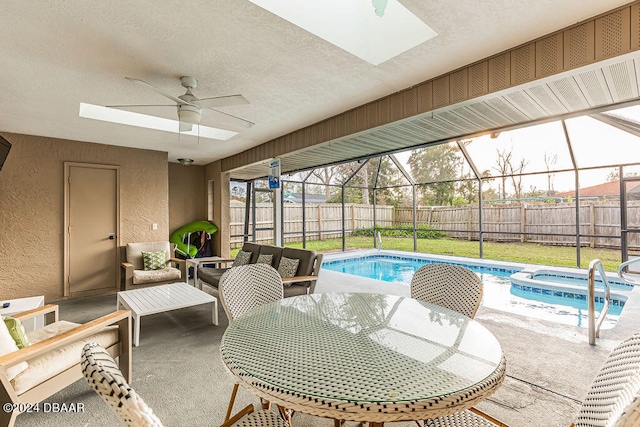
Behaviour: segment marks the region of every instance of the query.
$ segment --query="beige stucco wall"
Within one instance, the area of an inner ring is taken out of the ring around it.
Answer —
[[[120,246],[130,242],[167,240],[169,235],[168,166],[167,153],[33,136],[1,133],[13,146],[4,166],[0,173],[0,278],[0,300],[44,294],[46,302],[63,298],[63,281],[64,165],[65,161],[115,165],[120,165],[121,199],[121,232],[119,238]],[[151,223],[158,223],[158,230],[151,230]]]
[[[207,220],[207,194],[204,176],[205,167],[194,165],[186,166],[176,163],[169,163],[168,174],[169,172],[169,232],[172,233],[177,229],[189,223],[199,220]]]

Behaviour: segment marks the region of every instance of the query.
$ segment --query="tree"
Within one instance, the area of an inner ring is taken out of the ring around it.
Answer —
[[[514,168],[513,155],[513,147],[511,147],[508,152],[506,148],[502,150],[497,149],[498,158],[497,159],[497,166],[492,169],[496,170],[499,173],[501,181],[501,198],[506,200],[506,185],[507,177],[510,177],[516,198],[520,198],[522,194],[522,174],[529,161],[522,158]]]
[[[336,172],[335,166],[329,166],[316,169],[311,174],[316,178],[323,184],[324,184],[325,194],[327,202],[331,199],[332,196],[331,191],[331,187],[328,185],[331,184]]]
[[[497,149],[498,158],[497,159],[497,166],[492,169],[497,171],[500,176],[501,181],[501,185],[500,189],[501,193],[499,196],[502,200],[506,199],[506,183],[507,175],[509,171],[509,165],[511,161],[512,151],[507,152],[506,149],[504,150]]]
[[[373,186],[376,182],[376,203],[384,205],[389,205],[398,206],[411,199],[411,195],[406,194],[410,187],[409,183],[398,168],[388,156],[384,156],[379,159],[380,164],[378,169],[378,161],[373,162],[369,171],[370,175],[369,181]],[[375,175],[378,170],[377,181]]]
[[[556,165],[558,156],[556,152],[556,154],[552,154],[545,152],[544,155],[544,162],[546,167],[547,173],[547,194],[550,195],[555,192],[553,184],[553,174],[551,173],[552,167]]]
[[[515,169],[512,164],[509,164],[509,169],[511,176],[512,184],[514,188],[516,198],[522,198],[522,174],[528,162],[524,158],[522,158]]]
[[[478,182],[469,175],[466,175],[464,179],[458,182],[457,190],[458,196],[458,204],[467,204],[474,203],[478,201]]]
[[[237,199],[242,201],[246,201],[246,184],[231,183],[231,196],[237,198]]]
[[[424,203],[428,205],[451,205],[456,194],[455,182],[454,181],[458,176],[459,167],[464,160],[460,157],[457,145],[451,143],[432,146],[426,148],[414,150],[411,154],[407,162],[414,180],[418,183],[425,183],[430,185],[419,185],[418,190]]]

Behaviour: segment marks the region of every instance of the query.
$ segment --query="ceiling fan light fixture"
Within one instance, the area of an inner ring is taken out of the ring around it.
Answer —
[[[193,159],[183,158],[181,158],[177,160],[179,163],[185,166],[191,165],[194,161]]]
[[[196,106],[186,105],[178,105],[178,111],[179,121],[192,124],[200,124],[201,115],[200,108]]]

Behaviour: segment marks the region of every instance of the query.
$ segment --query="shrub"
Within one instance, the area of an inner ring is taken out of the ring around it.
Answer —
[[[378,227],[377,229],[383,237],[409,238],[413,237],[413,228],[408,226],[394,227],[388,227]],[[446,233],[434,229],[426,225],[419,225],[417,228],[417,238],[422,239],[439,239],[447,237]],[[359,229],[355,230],[350,234],[353,236],[374,237],[374,232],[373,228],[367,228],[365,229]]]

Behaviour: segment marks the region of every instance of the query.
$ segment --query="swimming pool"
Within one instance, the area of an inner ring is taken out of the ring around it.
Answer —
[[[464,266],[477,273],[484,285],[482,305],[490,308],[575,326],[587,327],[587,289],[586,280],[577,273],[571,274],[549,269],[539,269],[534,272],[528,272],[523,266],[472,260],[464,262],[459,258],[449,260],[444,257],[431,258],[420,255],[410,256],[385,253],[370,253],[350,256],[346,254],[336,259],[326,259],[321,268],[394,283],[406,286],[410,285],[411,279],[418,268],[429,263],[447,263]],[[623,308],[627,297],[624,293],[632,291],[632,286],[609,280],[612,286],[612,297],[610,309],[601,328],[610,328],[614,326]],[[596,292],[596,311],[600,311],[603,305],[602,292]],[[601,289],[603,285],[596,283],[596,288]]]

